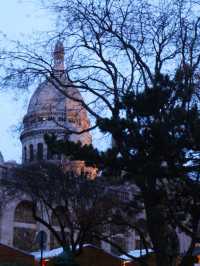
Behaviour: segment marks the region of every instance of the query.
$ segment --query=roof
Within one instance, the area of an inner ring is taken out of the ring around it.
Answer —
[[[61,247],[47,251],[44,251],[43,253],[43,257],[46,258],[46,259],[55,257],[59,255],[63,252],[63,248]],[[84,243],[83,248],[91,247],[89,248],[94,248],[100,250],[101,250],[107,254],[122,260],[124,260],[124,259],[118,256],[104,250],[91,244],[85,244]],[[36,251],[38,252],[32,252],[31,254],[34,256],[36,260],[40,259],[41,255],[41,251]]]
[[[63,252],[63,248],[61,247],[47,251],[44,251],[43,253],[43,257],[47,259],[48,258],[50,258],[55,257],[59,255]],[[31,255],[32,255],[36,258],[34,259],[40,259],[41,255],[41,251],[36,251],[38,252],[32,252]]]
[[[129,255],[134,257],[137,258],[138,258],[147,254],[146,249],[138,249],[136,250],[132,250],[128,252]],[[120,258],[126,260],[131,260],[131,258],[126,255],[121,255]],[[148,252],[151,253],[154,251],[152,249],[148,249]]]
[[[61,247],[47,251],[45,251],[43,252],[43,256],[45,259],[52,258],[58,256],[63,252],[63,248]],[[138,258],[147,254],[145,249],[141,249],[143,250],[133,250],[128,252],[128,255],[129,253],[131,257],[132,256],[136,258]],[[132,260],[131,258],[125,255],[118,256],[104,250],[103,251],[109,255],[110,255],[122,260]],[[34,259],[39,260],[41,256],[41,251],[36,251],[38,252],[34,252],[30,253],[36,258]],[[90,247],[98,249],[101,249],[91,244],[85,244],[84,243],[83,248]],[[149,249],[148,252],[151,253],[154,251],[151,249]]]
[[[33,255],[27,252],[12,246],[12,247],[5,244],[0,243],[0,247],[3,247],[8,249],[11,250],[15,251],[24,255],[32,257]]]

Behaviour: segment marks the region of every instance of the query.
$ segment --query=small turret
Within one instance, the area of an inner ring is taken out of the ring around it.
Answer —
[[[4,163],[4,158],[1,152],[0,153],[0,164]]]

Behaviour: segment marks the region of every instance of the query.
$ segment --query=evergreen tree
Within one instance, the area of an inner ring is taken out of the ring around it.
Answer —
[[[75,261],[74,257],[72,253],[69,249],[70,248],[65,248],[63,252],[58,256],[52,259],[52,262],[54,266],[78,266],[78,265]]]
[[[200,134],[199,107],[200,36],[199,27],[200,21],[197,11],[199,7],[198,2],[187,0],[167,1],[129,0],[125,1],[109,0],[78,0],[60,1],[47,1],[47,5],[59,16],[59,37],[65,40],[64,44],[67,55],[67,63],[66,70],[60,73],[67,76],[67,82],[63,83],[46,55],[48,45],[44,45],[45,56],[23,46],[9,52],[4,52],[1,59],[5,59],[5,77],[1,85],[21,88],[30,84],[38,78],[44,77],[68,98],[79,103],[89,112],[93,119],[91,127],[79,132],[66,129],[66,136],[72,133],[80,134],[98,127],[103,133],[110,134],[115,145],[105,152],[100,152],[91,146],[83,146],[67,141],[58,141],[53,137],[46,137],[47,142],[54,152],[62,153],[74,160],[78,159],[85,160],[87,164],[96,166],[107,176],[119,176],[136,184],[140,192],[140,200],[144,205],[148,231],[156,256],[157,266],[170,266],[176,255],[178,248],[174,248],[176,241],[176,227],[182,228],[193,238],[193,229],[184,227],[185,220],[193,214],[184,209],[184,219],[180,219],[180,209],[184,204],[185,195],[181,204],[177,198],[180,185],[186,186],[191,181],[193,172],[198,173],[199,162],[194,160],[194,154],[199,155]],[[69,87],[78,89],[85,94],[85,98],[77,97],[67,92]],[[188,200],[189,206],[193,205],[192,200]],[[168,241],[171,235],[175,242]],[[176,208],[172,208],[172,201],[175,206],[180,203]],[[199,182],[195,176],[195,182]]]
[[[46,141],[54,153],[62,153],[73,160],[84,160],[89,166],[95,166],[105,174],[117,176],[123,175],[124,180],[135,183],[140,190],[145,208],[148,232],[152,242],[154,250],[158,256],[158,265],[163,265],[163,260],[168,261],[166,265],[170,265],[171,258],[176,258],[179,253],[179,245],[177,239],[175,228],[181,226],[182,220],[176,218],[182,207],[185,217],[189,216],[192,217],[181,202],[187,198],[185,194],[181,200],[174,188],[178,186],[182,188],[189,189],[185,184],[192,183],[191,175],[194,171],[194,164],[199,166],[199,162],[194,158],[194,153],[198,154],[200,145],[200,116],[195,94],[196,86],[194,82],[190,82],[187,87],[183,81],[190,78],[189,74],[182,69],[178,69],[174,78],[170,79],[168,76],[160,75],[156,77],[156,81],[154,86],[137,94],[131,93],[127,93],[120,98],[119,107],[119,113],[124,114],[114,117],[97,120],[97,124],[102,132],[111,134],[116,145],[105,152],[100,152],[91,145],[82,147],[80,143],[74,143],[67,140],[56,140],[55,136],[46,136]],[[177,209],[171,210],[172,198]],[[187,231],[192,237],[193,229]]]

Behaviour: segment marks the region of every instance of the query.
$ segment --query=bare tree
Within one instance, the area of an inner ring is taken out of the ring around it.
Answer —
[[[192,170],[186,164],[194,159],[188,157],[188,151],[199,152],[199,66],[200,56],[199,49],[200,37],[199,30],[198,3],[184,0],[174,1],[161,1],[152,5],[149,1],[106,1],[66,1],[51,1],[48,6],[55,12],[59,14],[60,23],[59,28],[60,32],[59,37],[64,40],[67,59],[65,71],[57,72],[48,59],[29,49],[23,49],[6,53],[2,57],[6,62],[8,74],[4,79],[2,84],[7,86],[11,84],[20,87],[28,86],[32,81],[39,77],[43,77],[49,81],[67,97],[81,104],[90,114],[94,122],[92,126],[87,131],[98,127],[103,132],[111,135],[115,143],[115,147],[106,153],[100,153],[90,147],[84,147],[84,154],[73,155],[83,159],[87,158],[101,169],[109,169],[111,174],[113,168],[118,172],[125,171],[127,176],[136,184],[141,193],[146,215],[148,232],[152,242],[157,258],[157,265],[172,265],[171,256],[167,250],[172,250],[172,244],[167,240],[171,231],[175,234],[175,229],[172,225],[172,215],[169,210],[168,192],[172,178],[176,181],[182,178],[188,178],[188,172]],[[76,97],[69,93],[68,87],[78,88],[82,93],[90,96],[84,100]],[[73,145],[67,142],[59,147],[60,151],[68,156],[67,145]],[[66,75],[67,79],[63,82],[62,75]],[[81,135],[84,131],[74,133]]]
[[[120,231],[125,234],[131,229],[139,230],[136,221],[136,214],[142,211],[142,207],[137,204],[130,204],[130,201],[123,201],[117,194],[116,188],[120,188],[117,182],[111,182],[102,177],[95,180],[88,179],[85,175],[76,176],[71,172],[65,173],[62,167],[51,163],[42,162],[33,164],[26,166],[19,166],[12,170],[12,175],[1,178],[1,182],[2,192],[6,193],[6,198],[8,201],[24,195],[32,202],[32,210],[34,219],[45,226],[50,232],[53,237],[57,240],[57,244],[65,248],[70,246],[72,252],[76,255],[80,253],[84,244],[92,244],[96,245],[100,241],[108,242],[116,247],[116,249],[126,253],[127,251],[120,248],[120,244],[112,240],[114,235]],[[112,228],[115,225],[116,231],[114,234]],[[142,236],[145,233],[140,230]],[[126,213],[128,209],[130,214]]]
[[[26,167],[18,167],[13,170],[13,176],[9,178],[2,178],[1,182],[2,186],[7,193],[7,197],[19,196],[23,194],[30,198],[34,204],[33,205],[33,215],[36,220],[48,228],[56,239],[59,245],[65,247],[71,245],[72,251],[75,252],[82,248],[83,244],[94,242],[93,232],[95,231],[97,227],[106,225],[109,222],[107,212],[112,209],[111,203],[109,205],[105,194],[99,184],[95,181],[89,180],[84,176],[75,177],[72,173],[64,173],[62,168],[53,164],[44,162],[39,164],[33,164]]]

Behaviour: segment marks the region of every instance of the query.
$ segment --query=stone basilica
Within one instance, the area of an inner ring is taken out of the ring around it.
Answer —
[[[48,149],[44,139],[44,134],[47,133],[56,135],[58,139],[63,139],[67,129],[75,131],[81,131],[89,127],[89,121],[86,110],[81,105],[81,104],[67,98],[60,92],[49,81],[45,81],[38,86],[33,94],[29,103],[27,112],[23,120],[23,130],[20,137],[22,148],[22,164],[44,160],[52,162],[61,163],[65,161],[66,168],[77,173],[81,173],[82,171],[86,171],[92,175],[92,169],[85,166],[83,161],[76,161],[70,162],[58,155],[52,155]],[[32,249],[31,245],[34,241],[36,235],[41,229],[47,232],[47,247],[51,248],[55,246],[55,239],[51,237],[47,229],[44,228],[32,218],[31,202],[24,197],[5,204],[0,211],[0,243],[19,248],[27,251]],[[54,75],[59,75],[65,85],[69,82],[64,74],[64,48],[61,42],[57,41],[53,54],[54,64]],[[0,152],[0,176],[9,176],[9,170],[17,164],[13,161],[5,162]],[[79,141],[83,144],[90,144],[92,140],[90,133],[88,132],[79,135],[75,134],[71,134],[69,139],[75,142]],[[75,98],[82,99],[80,92],[77,89],[69,87],[67,93]]]
[[[75,131],[81,131],[88,128],[90,124],[86,110],[82,107],[80,103],[74,101],[67,98],[48,81],[45,81],[38,86],[30,100],[27,112],[23,120],[23,130],[20,137],[22,148],[22,164],[43,160],[47,160],[53,162],[62,163],[66,159],[61,156],[51,154],[44,140],[44,133],[54,133],[58,139],[64,138],[67,129]],[[20,198],[8,202],[1,207],[0,212],[0,243],[4,244],[28,251],[32,251],[37,233],[42,230],[46,232],[47,236],[47,250],[56,247],[55,239],[45,227],[35,221],[32,216],[31,202],[24,196]],[[64,74],[64,48],[61,42],[57,41],[53,54],[54,64],[54,74],[60,77],[63,83],[69,84],[69,82]],[[131,250],[140,248],[140,237],[134,231],[127,237],[122,236],[120,233],[116,235],[116,240],[127,250]],[[78,173],[85,171],[93,175],[93,169],[87,169],[82,161],[78,161],[72,162],[68,161],[66,165],[69,169]],[[16,162],[5,162],[0,152],[0,176],[9,176],[9,172],[12,167],[16,166]],[[83,144],[89,144],[93,141],[89,132],[86,132],[80,135],[76,134],[70,134],[70,140],[75,142],[79,141]],[[73,87],[69,86],[67,93],[75,98],[82,99],[80,92]],[[188,247],[188,238],[182,236],[181,244],[182,252]],[[118,191],[120,197],[127,197],[131,192],[122,190]],[[108,244],[102,242],[101,246],[108,251],[112,251],[112,247]]]

